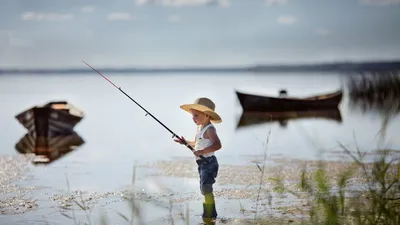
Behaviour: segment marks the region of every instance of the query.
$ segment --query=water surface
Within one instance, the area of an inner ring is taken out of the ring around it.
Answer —
[[[84,111],[85,117],[76,127],[76,131],[84,139],[85,144],[58,160],[47,165],[33,166],[28,163],[33,177],[23,182],[31,186],[42,187],[33,194],[38,200],[39,209],[19,215],[0,215],[0,222],[6,224],[23,224],[27,221],[42,220],[42,215],[49,221],[56,221],[60,224],[72,224],[69,220],[59,215],[60,211],[48,198],[53,194],[67,191],[66,175],[69,181],[71,189],[100,193],[126,190],[131,182],[133,163],[143,164],[192,156],[190,151],[172,141],[171,134],[121,93],[99,76],[87,75],[43,76],[0,76],[0,122],[2,129],[0,140],[0,156],[19,155],[14,146],[26,132],[14,117],[18,113],[37,104],[43,104],[53,100],[66,100]],[[201,75],[197,74],[173,75],[126,75],[106,74],[109,78],[177,134],[193,140],[196,128],[189,114],[178,107],[182,104],[193,102],[196,98],[204,96],[212,99],[217,105],[216,110],[222,117],[223,123],[215,125],[224,147],[216,154],[221,165],[250,165],[253,158],[262,155],[265,149],[263,145],[270,131],[267,155],[305,159],[314,159],[318,157],[318,150],[339,150],[338,142],[354,149],[356,137],[358,146],[363,150],[374,150],[378,142],[377,132],[381,129],[383,118],[379,115],[351,110],[347,96],[344,97],[340,107],[342,122],[318,118],[289,121],[286,126],[282,126],[277,122],[237,128],[242,111],[234,90],[276,96],[279,90],[285,87],[292,96],[305,96],[334,91],[342,87],[343,77],[336,74],[273,74],[265,75],[244,73],[239,75],[217,74]],[[154,171],[148,168],[139,168],[137,172],[137,187],[148,192],[162,192],[155,184],[157,180],[174,192],[183,194],[198,192],[198,180],[186,178],[155,178],[149,175]],[[388,127],[385,146],[399,150],[400,144],[396,136],[399,132],[400,122],[399,117],[394,117]],[[240,209],[238,201],[220,199],[220,214],[232,218]],[[116,218],[114,211],[124,211],[126,204],[119,202],[104,205],[102,210],[110,210],[108,214],[109,218]],[[147,214],[152,221],[165,215],[163,211],[147,205]],[[201,195],[198,194],[199,199],[190,201],[192,212],[198,216],[201,212]]]

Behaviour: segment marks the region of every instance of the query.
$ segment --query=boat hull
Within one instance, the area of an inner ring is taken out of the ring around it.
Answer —
[[[41,107],[36,106],[22,112],[15,116],[15,117],[27,130],[30,135],[35,136],[49,137],[67,134],[72,134],[75,126],[83,119],[83,115],[78,115],[72,114],[67,110],[59,109],[51,107],[51,103]]]
[[[330,94],[320,95],[310,97],[306,98],[282,98],[263,96],[251,94],[244,93],[236,91],[236,94],[243,109],[243,111],[271,112],[276,111],[304,111],[324,109],[328,109],[337,108],[340,103],[342,99],[342,91],[335,92]]]

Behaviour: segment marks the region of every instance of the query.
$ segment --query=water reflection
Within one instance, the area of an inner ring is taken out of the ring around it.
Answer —
[[[217,221],[211,218],[202,218],[203,222],[204,225],[216,225],[217,223],[215,222]]]
[[[37,136],[33,136],[28,133],[23,136],[15,146],[17,151],[22,154],[28,154],[30,153],[35,155],[35,157],[32,161],[33,164],[48,164],[60,158],[73,151],[86,142],[75,132],[71,134],[61,135],[51,137]]]
[[[364,113],[371,112],[378,113],[384,115],[388,113],[394,114],[400,113],[400,73],[366,73],[358,75],[350,76],[348,80],[349,93],[350,105],[352,109],[356,109],[361,111]]]
[[[301,119],[322,119],[335,121],[338,123],[342,123],[342,117],[339,109],[330,109],[326,110],[321,110],[299,111],[295,111],[273,112],[243,112],[239,121],[237,125],[237,128],[249,126],[257,125],[265,123],[271,123],[278,122],[281,127],[286,127],[288,122],[291,120],[295,121]]]
[[[354,111],[360,111],[364,114],[376,114],[382,117],[381,133],[384,136],[390,120],[400,113],[400,71],[387,71],[385,72],[367,72],[349,76],[347,83],[349,91],[349,108]]]

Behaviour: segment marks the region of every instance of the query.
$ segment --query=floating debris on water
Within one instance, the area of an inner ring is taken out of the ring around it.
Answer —
[[[16,156],[0,156],[0,194],[4,197],[0,201],[0,214],[18,214],[26,212],[37,208],[37,204],[31,198],[27,197],[28,193],[36,188],[35,187],[19,185],[14,183],[19,182],[26,180],[30,177],[27,173],[31,170],[25,165],[30,161],[32,156],[28,155],[25,156],[19,155]],[[9,196],[12,194],[14,196]]]
[[[36,204],[36,200],[28,199],[24,199],[24,198],[23,194],[22,196],[16,196],[4,199],[5,200],[0,200],[0,214],[19,214],[24,213],[31,210],[37,209],[38,205]]]
[[[261,178],[262,173],[259,168],[255,165],[254,161],[263,161],[254,156],[254,160],[250,161],[247,165],[220,165],[220,169],[216,181],[222,188],[219,190],[215,190],[216,195],[222,196],[226,198],[237,199],[251,199],[255,196],[257,188],[261,186],[263,193],[275,191],[276,181],[281,180],[284,186],[300,193],[299,182],[303,169],[306,169],[306,177],[310,176],[318,167],[321,161],[315,160],[307,160],[284,158],[274,158],[267,162],[262,179]],[[160,161],[143,166],[158,169],[158,176],[166,176],[184,178],[198,178],[197,165],[191,158],[166,161]],[[351,160],[331,161],[323,161],[325,169],[330,173],[326,174],[327,178],[332,185],[336,185],[335,180],[347,170],[354,167],[354,163],[349,156],[346,158]],[[355,169],[354,176],[348,182],[348,186],[359,186],[366,182],[362,168]],[[366,169],[371,169],[374,163],[366,163]],[[387,172],[397,169],[390,167]],[[398,152],[394,151],[387,151],[392,154]],[[269,166],[270,163],[274,166]],[[197,194],[192,195],[197,197]]]

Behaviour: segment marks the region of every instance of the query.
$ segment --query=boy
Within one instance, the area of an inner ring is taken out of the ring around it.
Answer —
[[[200,178],[200,189],[205,198],[205,202],[203,204],[203,219],[216,219],[217,215],[213,191],[213,185],[218,173],[219,165],[216,157],[214,154],[215,151],[220,150],[222,146],[213,123],[218,123],[223,122],[221,118],[215,111],[215,106],[214,102],[207,98],[202,97],[195,100],[194,104],[186,104],[179,106],[184,110],[191,113],[193,121],[198,127],[194,141],[185,141],[195,149],[194,154],[196,157],[196,161],[198,165],[198,170]],[[178,139],[174,139],[174,141],[182,144],[182,141]],[[206,162],[199,157],[201,155],[206,158]],[[184,136],[180,138],[184,140]]]

